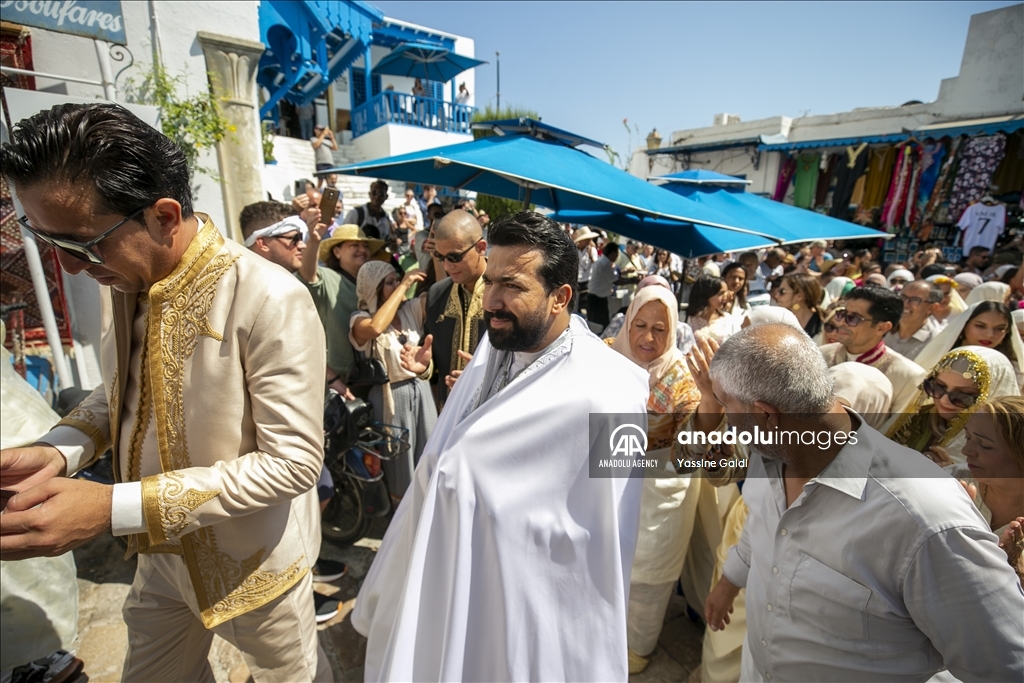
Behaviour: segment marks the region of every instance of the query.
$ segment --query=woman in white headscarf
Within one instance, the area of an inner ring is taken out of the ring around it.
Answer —
[[[992,301],[1002,303],[1006,303],[1011,291],[1010,285],[1000,282],[987,282],[973,288],[967,296],[965,301],[968,306],[983,301]]]
[[[890,273],[886,279],[887,286],[893,291],[898,292],[907,284],[915,280],[914,275],[908,270],[901,268],[897,268]]]
[[[695,523],[701,479],[688,476],[677,476],[674,471],[662,478],[645,478],[640,513],[640,531],[632,570],[627,629],[630,674],[642,671],[656,646],[673,586],[681,573]],[[671,448],[680,422],[697,408],[701,395],[675,342],[678,304],[671,291],[663,287],[651,286],[638,290],[627,310],[625,323],[615,338],[605,340],[611,347],[649,373],[648,432],[648,454]]]
[[[962,297],[967,297],[975,287],[981,286],[984,282],[982,277],[975,273],[966,272],[955,275],[953,279],[959,287],[958,290]]]
[[[994,349],[977,346],[963,346],[946,353],[929,373],[906,412],[896,415],[886,429],[886,435],[898,443],[918,451],[943,466],[964,463],[967,459],[962,453],[966,438],[963,428],[971,414],[984,402],[1006,396],[1020,396],[1020,391],[1013,369],[1005,356]]]
[[[826,285],[825,289],[829,296],[831,301],[835,302],[841,299],[851,290],[856,286],[853,280],[847,277],[839,276],[834,278]]]
[[[421,339],[425,312],[425,297],[407,301],[406,295],[410,287],[426,278],[426,272],[419,270],[410,271],[402,279],[390,263],[379,261],[367,261],[358,271],[356,286],[359,310],[351,314],[349,338],[354,348],[366,357],[379,359],[386,369],[389,382],[371,387],[369,397],[376,421],[408,429],[409,447],[407,452],[383,463],[391,494],[399,499],[411,483],[412,474],[436,421],[437,413],[429,386],[425,380],[432,368],[432,363],[421,373],[413,372],[402,361],[403,351],[419,346],[430,347],[431,338]]]
[[[997,350],[1006,356],[1017,377],[1018,385],[1024,385],[1024,377],[1021,373],[1021,367],[1024,362],[1024,340],[1013,322],[1012,316],[1005,304],[989,301],[983,301],[974,304],[963,312],[953,317],[942,331],[927,343],[913,361],[929,372],[947,352],[955,348],[970,345],[981,346]]]
[[[861,363],[850,361],[831,366],[829,370],[834,382],[836,396],[839,401],[857,412],[875,429],[880,429],[889,418],[893,390],[891,381],[877,368]]]

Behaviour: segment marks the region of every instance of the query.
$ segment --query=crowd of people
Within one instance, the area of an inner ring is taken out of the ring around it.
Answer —
[[[24,227],[54,247],[64,270],[87,273],[109,289],[110,328],[102,349],[104,384],[48,433],[1,456],[2,485],[15,491],[0,522],[4,561],[62,553],[105,532],[125,537],[140,566],[124,611],[131,637],[123,680],[210,680],[207,652],[214,632],[240,647],[255,680],[331,680],[312,625],[311,570],[319,551],[318,505],[323,507],[323,390],[370,400],[376,420],[408,431],[409,453],[384,465],[397,510],[360,592],[351,622],[367,639],[365,680],[623,680],[647,667],[674,590],[707,625],[698,680],[926,680],[935,673],[963,680],[1020,680],[1023,675],[1024,405],[1021,382],[1024,276],[1019,251],[969,255],[962,264],[944,264],[933,249],[883,268],[877,250],[823,242],[691,259],[525,211],[485,220],[467,199],[448,210],[429,187],[390,214],[382,209],[389,185],[375,182],[366,205],[324,216],[313,187],[288,204],[265,200],[242,209],[243,245],[224,239],[208,217],[193,210],[183,155],[166,138],[115,105],[65,105],[27,119],[3,148],[3,169],[25,207]],[[598,414],[639,415],[660,477],[591,477],[588,463],[608,434],[591,430]],[[738,430],[807,430],[828,440],[751,446],[725,436]],[[111,487],[66,477],[112,449],[117,483]],[[685,446],[685,431],[722,436]]]

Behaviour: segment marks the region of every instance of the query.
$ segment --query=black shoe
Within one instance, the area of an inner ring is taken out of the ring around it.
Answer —
[[[312,568],[312,578],[313,582],[326,583],[336,581],[341,578],[347,573],[348,567],[343,563],[319,558]]]
[[[314,602],[316,610],[316,624],[325,623],[337,615],[341,607],[341,602],[333,598],[314,592]]]

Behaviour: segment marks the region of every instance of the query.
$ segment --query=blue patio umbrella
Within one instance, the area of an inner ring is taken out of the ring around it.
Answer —
[[[777,241],[755,235],[696,224],[652,218],[642,219],[634,215],[607,212],[559,211],[548,216],[559,222],[589,226],[606,230],[649,244],[686,258],[693,258],[717,253],[753,250],[777,245]]]
[[[808,210],[781,203],[761,196],[740,191],[720,183],[706,182],[701,183],[672,181],[670,177],[663,176],[657,179],[667,179],[671,181],[662,186],[666,189],[726,215],[742,215],[750,227],[770,234],[784,244],[801,242],[815,239],[842,240],[875,238],[888,239],[893,235]]]
[[[457,54],[441,46],[419,43],[406,43],[400,45],[382,59],[371,71],[376,74],[410,77],[414,77],[437,82],[447,82],[462,72],[488,62]]]
[[[556,138],[517,133],[491,136],[468,142],[338,167],[328,172],[459,188],[537,205],[557,211],[566,210],[631,214],[637,218],[660,218],[703,225],[755,235],[762,243],[776,241],[768,232],[749,227],[742,215],[729,215],[645,182]]]
[[[735,188],[735,191],[744,191],[746,185],[750,185],[751,181],[733,176],[703,169],[693,169],[648,179],[654,181],[660,181],[664,183],[680,183],[688,185],[707,186],[718,186],[728,188]]]

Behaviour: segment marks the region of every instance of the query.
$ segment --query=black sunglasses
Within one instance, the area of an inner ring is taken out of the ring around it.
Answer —
[[[287,242],[289,249],[294,249],[299,243],[303,241],[302,237],[302,233],[296,233],[292,235],[276,235],[272,237],[283,240]]]
[[[950,390],[946,387],[940,384],[934,379],[925,379],[922,384],[921,388],[928,396],[935,400],[939,399],[945,395],[954,406],[961,409],[967,409],[973,406],[978,400],[978,396],[957,390]]]
[[[875,322],[871,319],[854,313],[850,313],[843,309],[837,309],[833,319],[837,322],[842,323],[850,327],[857,327],[863,322],[869,320]]]
[[[137,210],[98,236],[86,242],[81,242],[53,237],[36,229],[29,224],[27,215],[17,219],[21,226],[38,239],[54,247],[59,248],[70,255],[94,265],[102,265],[106,262],[103,257],[96,253],[93,248],[109,236],[120,227],[135,218],[150,205]]]
[[[453,264],[456,264],[462,261],[465,255],[477,245],[475,243],[460,253],[452,253],[443,255],[438,252],[434,252],[434,258],[440,261],[446,261]]]

